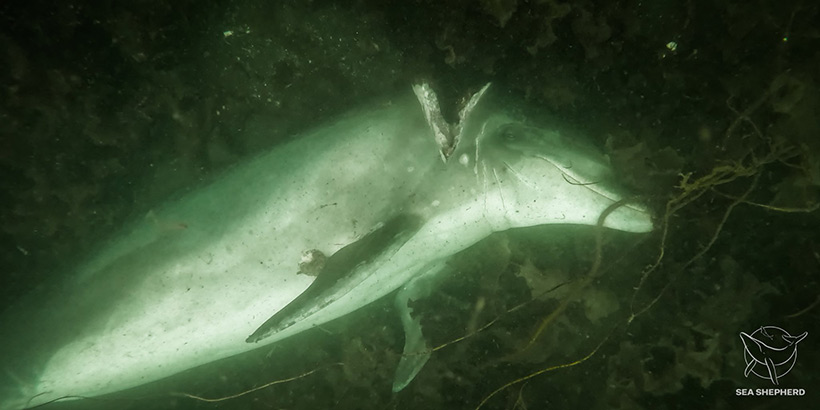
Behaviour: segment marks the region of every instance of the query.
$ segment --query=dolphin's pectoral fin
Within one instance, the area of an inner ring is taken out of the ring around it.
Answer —
[[[445,267],[443,261],[426,266],[423,273],[403,286],[396,295],[395,305],[401,319],[405,334],[405,347],[394,377],[392,392],[398,392],[405,388],[415,377],[429,359],[432,353],[423,335],[419,316],[413,317],[412,308],[408,305],[410,301],[428,296],[437,285],[440,277],[439,272]]]
[[[744,371],[744,377],[748,377],[754,367],[758,362],[753,359],[749,361]]]
[[[245,340],[249,343],[254,343],[264,339],[290,326],[299,320],[309,316],[338,299],[363,280],[368,271],[374,271],[373,265],[378,265],[398,251],[422,226],[422,221],[419,216],[411,214],[399,214],[381,225],[357,241],[347,245],[326,259],[322,269],[307,289],[266,321]]]
[[[397,392],[403,389],[411,382],[426,363],[431,356],[431,352],[423,336],[419,317],[412,318],[410,314],[411,309],[404,305],[404,312],[400,312],[405,332],[405,345],[404,350],[395,374],[392,388],[393,392]]]

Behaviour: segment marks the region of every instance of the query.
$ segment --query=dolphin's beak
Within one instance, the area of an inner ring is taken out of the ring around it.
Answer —
[[[747,350],[753,351],[754,348],[758,351],[762,351],[763,347],[761,346],[761,342],[757,340],[750,335],[744,332],[740,332],[740,336],[744,345]],[[753,359],[758,362],[763,363],[763,362],[759,360],[753,356]]]

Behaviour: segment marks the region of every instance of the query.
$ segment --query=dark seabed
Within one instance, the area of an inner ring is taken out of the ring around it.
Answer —
[[[70,274],[71,268],[127,221],[143,216],[157,204],[207,180],[236,163],[374,98],[408,90],[412,82],[427,79],[438,89],[445,111],[487,82],[527,105],[582,130],[609,158],[621,181],[658,215],[658,229],[646,235],[605,232],[599,249],[593,227],[553,225],[497,233],[452,258],[449,275],[435,294],[414,306],[435,353],[413,382],[400,393],[391,393],[392,378],[403,348],[403,333],[390,297],[316,329],[261,349],[112,396],[44,405],[43,409],[551,409],[809,408],[820,396],[820,210],[820,5],[810,1],[626,1],[488,0],[230,1],[47,2],[9,0],[0,4],[0,119],[0,308],[10,307],[24,295]],[[752,333],[763,326],[777,326],[796,336],[807,331],[792,370],[778,384],[743,373],[746,366],[740,332]],[[775,388],[804,390],[797,397],[740,396],[738,390]],[[0,383],[12,390],[20,370],[5,368]],[[301,376],[239,397],[227,398],[260,385]],[[0,329],[0,348],[15,337]]]

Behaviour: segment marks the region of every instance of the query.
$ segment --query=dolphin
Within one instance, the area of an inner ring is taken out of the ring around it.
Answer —
[[[407,301],[428,294],[448,258],[497,231],[548,224],[597,224],[599,215],[622,198],[605,158],[573,135],[542,126],[516,113],[499,94],[483,89],[445,136],[431,130],[430,112],[438,109],[409,92],[352,112],[229,169],[214,180],[157,206],[145,217],[131,222],[59,283],[34,293],[2,319],[8,344],[24,347],[6,350],[5,370],[19,381],[14,394],[3,393],[4,408],[34,406],[69,396],[91,397],[121,391],[170,376],[207,363],[260,348],[341,317],[399,289],[396,303],[407,333],[406,350],[424,350],[418,323],[410,314]],[[653,227],[651,215],[642,205],[627,204],[609,213],[602,226],[629,232],[649,232]],[[401,363],[393,386],[396,391],[409,383],[427,359],[418,355]]]

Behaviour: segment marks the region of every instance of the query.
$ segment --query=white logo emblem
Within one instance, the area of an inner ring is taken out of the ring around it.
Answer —
[[[750,372],[763,379],[769,380],[775,385],[779,385],[779,379],[789,373],[796,361],[797,355],[797,344],[807,336],[808,332],[804,332],[797,336],[792,336],[784,330],[775,326],[762,326],[750,334],[741,331],[740,337],[744,345],[744,358],[746,365],[744,376],[748,377]]]

